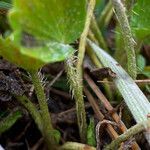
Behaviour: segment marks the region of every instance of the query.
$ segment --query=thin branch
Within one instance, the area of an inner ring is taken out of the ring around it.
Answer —
[[[60,78],[64,71],[64,69],[62,69],[56,76],[48,85],[48,88],[52,87],[53,84]]]
[[[98,105],[96,103],[94,98],[88,90],[87,88],[84,88],[84,91],[87,97],[87,98],[91,105],[93,109],[93,110],[95,113],[99,121],[103,121],[104,117],[104,116],[99,109]],[[115,139],[119,136],[112,126],[113,125],[109,124],[106,126],[106,130],[112,139]]]
[[[114,122],[118,123],[119,127],[123,134],[127,129],[125,125],[120,118],[116,112],[114,112],[114,109],[110,103],[105,96],[94,82],[86,72],[84,75],[84,77],[88,83],[90,87],[91,87],[93,91],[97,96],[99,99],[103,104],[108,111],[110,114],[111,112],[112,118],[116,121]],[[137,143],[134,142],[132,146],[132,149],[135,150],[139,149],[139,145],[138,147]]]
[[[100,133],[104,132],[102,131],[100,131],[100,129],[103,130],[101,129],[104,124],[106,124],[108,126],[109,125],[113,126],[117,126],[118,125],[114,122],[108,120],[104,120],[100,122],[96,125],[96,136],[97,146],[97,150],[99,150],[101,145],[100,137]]]
[[[135,83],[140,84],[150,84],[150,79],[145,79],[143,80],[135,80],[134,79]],[[96,82],[100,83],[113,84],[113,85],[115,84],[111,81],[106,81],[102,80],[104,81],[98,81]]]

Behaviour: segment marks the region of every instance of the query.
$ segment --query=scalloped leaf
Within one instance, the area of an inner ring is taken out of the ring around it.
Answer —
[[[16,64],[21,67],[29,69],[36,67],[34,68],[40,68],[43,64],[42,62],[38,61],[37,60],[24,55],[21,53],[20,48],[15,45],[14,44],[10,39],[3,40],[5,39],[0,38],[0,54],[5,58],[11,62]]]
[[[70,53],[74,50],[73,49],[71,46],[63,44],[55,43],[56,42],[48,43],[46,46],[42,47],[27,48],[23,47],[19,47],[15,45],[14,44],[10,39],[6,39],[6,40],[0,38],[0,54],[7,59],[21,67],[25,68],[29,70],[36,70],[38,69],[47,63],[52,62],[61,61],[67,58],[69,54]],[[56,52],[57,49],[57,54]]]
[[[38,0],[13,0],[13,5],[14,7],[10,10],[9,14],[9,18],[10,24],[14,31],[12,35],[11,33],[10,39],[5,41],[3,40],[0,41],[1,43],[0,49],[1,55],[13,62],[27,69],[37,69],[45,64],[64,60],[72,53],[74,49],[68,45],[73,42],[79,37],[83,30],[86,16],[86,0],[78,0],[74,1],[70,0],[42,0],[44,1]]]
[[[10,23],[12,26],[14,30],[20,30],[28,33],[37,38],[37,39],[49,41],[56,41],[62,43],[67,44],[71,43],[79,37],[84,27],[85,20],[86,14],[86,0],[50,0],[52,1],[46,0],[14,0],[14,6],[12,10],[10,11],[9,16]]]

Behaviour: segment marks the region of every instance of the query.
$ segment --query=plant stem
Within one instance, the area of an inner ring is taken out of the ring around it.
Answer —
[[[20,103],[28,110],[34,120],[38,127],[41,132],[43,131],[42,119],[40,114],[37,109],[31,101],[24,95],[22,96],[15,96]]]
[[[43,131],[44,137],[47,143],[48,148],[51,149],[56,143],[55,135],[54,134],[54,130],[52,126],[52,123],[46,100],[46,95],[45,97],[44,89],[39,78],[38,73],[37,71],[30,71],[30,74],[32,78],[32,80],[35,90],[38,100],[40,108],[40,111],[43,123]]]
[[[6,131],[14,125],[18,119],[22,117],[22,113],[20,111],[16,111],[14,112],[13,112],[10,114],[5,118],[0,121],[0,135],[4,132]]]
[[[134,126],[129,129],[123,134],[118,137],[118,138],[111,142],[112,143],[107,146],[106,147],[104,150],[111,150],[118,149],[118,148],[122,142],[123,142],[127,140],[138,133],[139,133],[146,129],[146,130],[150,128],[150,120],[148,119],[147,121],[140,123]]]
[[[88,33],[88,38],[92,41],[98,45],[99,44],[97,39],[96,38],[94,34],[90,29]]]
[[[85,144],[74,142],[67,142],[59,148],[61,149],[59,150],[96,150],[96,148]]]
[[[81,34],[80,41],[78,56],[78,60],[79,60],[77,63],[77,70],[79,70],[79,71],[82,76],[82,66],[85,52],[86,40],[88,34],[91,21],[92,18],[95,5],[96,1],[95,3],[95,0],[90,0],[88,4],[88,8],[87,13],[85,25],[83,33]]]
[[[88,41],[89,45],[90,45],[97,55],[98,57],[105,67],[108,67],[113,70],[112,71],[116,73],[116,77],[113,80],[116,85],[118,89],[122,95],[125,101],[133,116],[137,123],[139,123],[147,120],[147,115],[149,114],[150,110],[150,104],[147,98],[135,83],[134,81],[127,73],[118,63],[116,60],[115,60],[108,54],[102,49],[100,48],[95,44],[89,40]],[[148,138],[146,137],[149,142],[150,142]]]
[[[113,5],[115,10],[118,21],[120,24],[121,28],[124,41],[126,51],[128,60],[128,71],[130,75],[133,79],[136,79],[137,74],[136,67],[136,59],[134,47],[135,46],[135,42],[132,36],[131,30],[129,24],[127,16],[125,10],[125,8],[122,3],[121,0],[112,0]]]
[[[113,14],[112,4],[111,0],[109,0],[109,1],[105,7],[101,14],[97,20],[98,24],[99,27],[102,28],[108,25],[109,22]]]
[[[86,116],[84,104],[83,93],[82,81],[79,75],[76,67],[74,67],[74,60],[73,56],[69,58],[66,62],[66,67],[68,80],[70,85],[70,89],[72,93],[73,98],[74,97],[76,104],[76,108],[77,118],[79,130],[79,134],[82,142],[86,142],[87,125],[86,122]]]
[[[83,76],[82,69],[83,61],[85,52],[86,40],[88,33],[92,16],[93,16],[93,13],[96,1],[94,0],[90,0],[88,4],[87,14],[86,19],[85,26],[82,34],[80,38],[79,50],[78,55],[78,60],[76,70],[72,75],[74,76],[69,76],[72,86],[74,89],[74,95],[76,102],[76,106],[77,116],[79,131],[82,142],[85,142],[86,140],[86,129],[87,131],[86,117],[84,105],[83,92],[83,84],[82,80]],[[71,72],[73,67],[68,67],[68,71]],[[71,80],[75,75],[76,73],[76,79]],[[74,82],[74,80],[77,80],[77,82]]]
[[[91,29],[99,43],[100,47],[101,47],[106,50],[108,51],[107,45],[100,30],[94,16],[93,15],[91,25]]]

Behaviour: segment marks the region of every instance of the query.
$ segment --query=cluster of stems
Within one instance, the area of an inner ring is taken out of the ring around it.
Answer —
[[[56,146],[56,140],[55,133],[56,130],[53,129],[50,113],[48,109],[48,107],[45,94],[44,92],[44,88],[43,87],[37,71],[30,71],[30,73],[35,90],[39,105],[40,109],[39,111],[36,107],[25,95],[21,96],[16,96],[17,99],[29,112],[37,125],[43,136],[45,141],[48,148],[48,149],[52,149],[53,148],[55,150]]]

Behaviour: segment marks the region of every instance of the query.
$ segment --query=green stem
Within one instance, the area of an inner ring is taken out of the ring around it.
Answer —
[[[101,47],[106,50],[108,51],[107,45],[100,30],[94,16],[93,15],[91,25],[91,29],[99,43],[100,47]]]
[[[80,143],[74,142],[67,142],[59,148],[61,149],[59,150],[96,150],[96,148],[91,146]]]
[[[95,5],[96,1],[95,3],[95,0],[90,0],[88,4],[88,8],[87,13],[85,25],[83,33],[81,34],[80,41],[79,49],[78,58],[77,66],[77,70],[79,70],[79,72],[82,72],[82,66],[85,52],[86,40],[88,34],[91,21],[92,18]]]
[[[108,23],[109,23],[111,18],[113,14],[112,4],[111,0],[109,0],[109,1],[105,7],[101,14],[97,20],[98,24],[99,27],[102,28],[108,25]]]
[[[125,10],[125,8],[122,3],[121,0],[112,0],[113,5],[115,10],[118,21],[120,24],[121,28],[124,41],[125,47],[127,53],[128,63],[128,71],[130,75],[133,79],[136,79],[137,74],[136,63],[136,59],[134,47],[135,45],[134,39],[133,39],[131,31],[128,20]]]
[[[104,150],[111,150],[118,149],[118,148],[122,142],[126,141],[127,140],[138,133],[139,133],[146,129],[149,129],[150,125],[150,120],[147,120],[147,121],[140,123],[134,126],[129,129],[123,134],[118,137],[118,138],[111,142],[112,143],[107,146],[106,147]]]
[[[66,67],[68,80],[70,85],[70,89],[72,92],[72,96],[74,97],[76,105],[77,120],[79,129],[79,133],[81,140],[81,141],[85,143],[86,141],[87,126],[86,121],[86,116],[84,103],[83,94],[83,89],[81,79],[76,68],[75,66],[74,68],[74,60],[73,56],[69,58],[66,62]]]
[[[91,30],[89,30],[88,37],[89,39],[98,45],[98,42],[94,34]]]
[[[20,103],[28,110],[34,120],[38,127],[41,132],[43,131],[42,119],[40,114],[34,104],[24,95],[22,96],[15,96]]]
[[[47,143],[48,148],[51,149],[56,143],[55,135],[54,134],[54,130],[53,128],[51,119],[50,114],[48,108],[47,102],[46,101],[46,97],[44,92],[44,88],[42,86],[41,82],[39,78],[38,73],[37,71],[30,71],[30,74],[32,78],[32,80],[35,90],[38,100],[40,108],[40,111],[43,123],[43,131],[44,137]]]
[[[86,39],[88,34],[91,21],[91,17],[92,18],[95,5],[96,1],[94,0],[89,0],[87,12],[86,20],[84,29],[82,34],[80,38],[80,40],[78,56],[77,68],[75,73],[76,75],[76,79],[74,80],[79,80],[73,84],[75,89],[74,91],[75,93],[74,95],[76,102],[77,117],[79,130],[80,134],[80,137],[83,143],[84,142],[86,141],[86,131],[87,129],[86,118],[84,105],[83,92],[83,81],[82,83],[83,76],[82,67],[85,53]]]
[[[15,124],[18,119],[22,117],[22,113],[20,111],[16,111],[14,112],[13,112],[7,116],[7,117],[0,121],[0,135],[4,132],[8,130]]]

